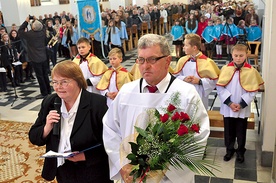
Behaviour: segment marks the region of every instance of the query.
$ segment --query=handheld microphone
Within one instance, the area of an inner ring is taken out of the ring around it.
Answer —
[[[58,113],[59,114],[61,115],[60,109],[61,107],[61,99],[57,96],[54,101],[54,108]],[[59,135],[60,131],[60,119],[58,123],[54,123],[53,130],[53,135]]]

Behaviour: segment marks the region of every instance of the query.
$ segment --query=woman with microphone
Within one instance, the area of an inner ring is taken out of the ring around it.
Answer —
[[[60,183],[74,183],[78,182],[87,183],[110,183],[109,174],[109,169],[107,155],[104,149],[102,139],[102,118],[107,109],[106,101],[105,97],[97,94],[91,93],[86,90],[87,85],[79,66],[73,62],[69,61],[64,61],[56,64],[51,73],[52,77],[52,85],[56,93],[48,96],[42,101],[41,108],[35,123],[31,128],[29,132],[29,138],[32,143],[39,146],[46,145],[46,152],[51,150],[60,153],[73,152],[74,156],[67,158],[45,158],[42,174],[43,178],[49,181],[55,179]]]

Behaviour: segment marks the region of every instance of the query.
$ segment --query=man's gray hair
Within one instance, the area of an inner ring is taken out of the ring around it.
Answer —
[[[171,54],[170,49],[170,47],[166,38],[163,36],[155,34],[146,34],[141,37],[138,42],[138,49],[142,49],[149,48],[156,45],[160,47],[161,52],[165,55],[169,55]]]
[[[43,29],[43,25],[40,21],[36,20],[35,19],[32,23],[32,29],[35,31],[41,31]]]

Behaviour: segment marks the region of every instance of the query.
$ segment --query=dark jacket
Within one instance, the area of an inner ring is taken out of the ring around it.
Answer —
[[[13,44],[5,45],[5,43],[1,41],[0,42],[0,48],[1,60],[1,64],[0,66],[2,67],[6,67],[12,64],[13,61],[17,61],[18,59],[17,55],[17,51],[14,45]]]
[[[158,10],[152,12],[154,12],[154,22],[155,20],[158,24],[160,21],[160,10],[156,9]]]
[[[9,34],[10,38],[11,44],[14,45],[18,53],[20,53],[22,49],[20,37],[19,39],[19,36],[15,37],[15,38],[10,35]]]
[[[131,21],[131,25],[132,25],[136,24],[138,29],[140,30],[140,26],[142,22],[142,21],[141,17],[137,14],[133,15],[132,14]]]
[[[132,21],[131,17],[127,17],[127,19],[126,17],[124,21],[126,25],[126,28],[130,28],[132,25]]]
[[[97,94],[91,93],[85,90],[82,90],[80,101],[75,120],[70,139],[72,152],[84,150],[97,144],[102,144],[101,146],[84,152],[85,153],[86,161],[84,161],[84,166],[85,170],[90,169],[92,173],[96,174],[101,180],[95,181],[104,183],[109,182],[109,173],[108,158],[103,145],[102,136],[103,125],[102,124],[102,119],[107,109],[106,98],[102,96]],[[29,138],[32,143],[39,146],[42,146],[46,144],[46,153],[50,150],[57,152],[59,144],[59,137],[51,132],[45,139],[42,138],[43,134],[43,130],[46,123],[46,116],[48,115],[49,111],[54,109],[54,101],[57,95],[53,94],[44,99],[41,104],[41,108],[35,123],[31,128],[29,132]],[[52,180],[55,178],[57,171],[57,158],[45,158],[42,174],[42,177],[48,180]]]
[[[178,9],[177,5],[172,5],[171,9],[172,13],[173,14],[177,14],[178,13]]]
[[[28,49],[28,57],[29,61],[37,63],[41,63],[47,61],[46,52],[46,32],[45,25],[41,31],[36,31],[32,30],[25,32],[25,28],[27,28],[28,24],[29,23],[25,21],[20,27],[18,31],[19,35],[20,38],[26,40]]]

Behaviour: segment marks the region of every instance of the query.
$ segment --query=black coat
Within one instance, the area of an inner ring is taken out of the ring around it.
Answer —
[[[137,28],[139,28],[142,22],[142,21],[141,17],[137,14],[133,15],[132,14],[131,21],[131,25],[132,25],[136,24],[137,26]]]
[[[7,45],[4,44],[4,42],[0,41],[0,47],[1,61],[0,66],[2,67],[6,67],[12,64],[13,61],[17,61],[18,60],[17,55],[17,51],[14,45],[13,44]]]
[[[39,63],[41,63],[47,61],[46,50],[46,30],[44,25],[43,28],[41,31],[36,31],[32,30],[25,32],[25,28],[27,28],[28,24],[29,23],[25,21],[20,27],[18,31],[19,35],[20,38],[26,40],[28,49],[28,60],[32,62]]]
[[[84,166],[85,170],[90,169],[92,173],[97,174],[97,177],[101,177],[101,180],[95,181],[104,183],[109,182],[109,173],[108,158],[103,145],[102,137],[102,131],[103,127],[102,123],[102,119],[107,109],[106,98],[102,96],[97,94],[91,93],[85,90],[82,90],[80,101],[70,139],[72,152],[75,151],[80,151],[93,146],[97,144],[102,144],[100,147],[86,151],[85,152],[86,162],[85,160]],[[48,115],[49,111],[54,109],[53,103],[57,95],[53,94],[44,99],[41,105],[41,108],[35,123],[31,128],[29,132],[29,138],[32,143],[39,146],[42,146],[46,144],[46,151],[52,150],[56,152],[58,151],[59,141],[59,137],[51,132],[44,140],[43,137],[43,130],[46,123],[46,116]],[[48,180],[53,180],[57,173],[57,158],[45,158],[42,174],[42,177]],[[82,176],[88,176],[86,175],[79,175]]]

